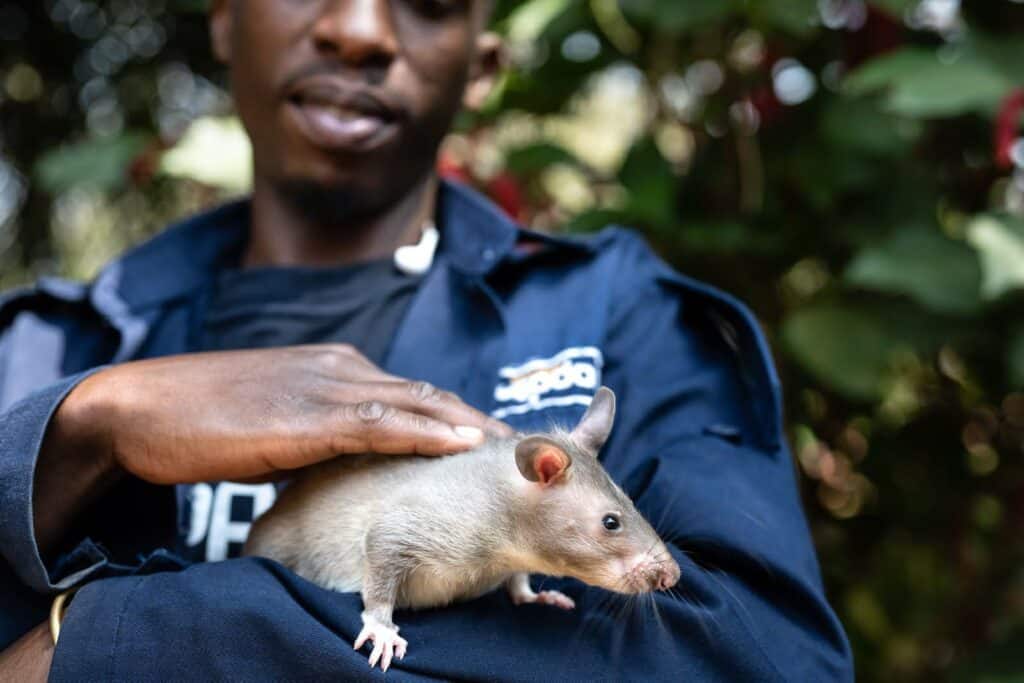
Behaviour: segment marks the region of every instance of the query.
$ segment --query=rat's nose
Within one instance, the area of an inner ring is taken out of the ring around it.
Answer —
[[[681,571],[678,565],[674,560],[669,563],[671,564],[663,565],[659,568],[655,578],[655,589],[663,591],[672,588],[678,581],[681,575]]]

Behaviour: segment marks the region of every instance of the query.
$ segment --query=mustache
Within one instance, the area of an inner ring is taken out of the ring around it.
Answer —
[[[335,61],[322,61],[303,65],[284,79],[280,90],[289,98],[300,92],[309,84],[315,82],[322,84],[329,83],[330,87],[346,97],[356,100],[368,100],[393,113],[397,116],[404,116],[411,108],[410,104],[398,93],[384,89],[365,76],[365,69],[355,69],[342,65]],[[358,76],[358,72],[364,72],[364,75]]]

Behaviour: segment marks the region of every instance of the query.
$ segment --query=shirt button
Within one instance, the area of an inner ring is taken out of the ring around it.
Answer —
[[[481,255],[484,260],[489,262],[494,260],[496,256],[495,251],[492,249],[488,248],[483,250]]]
[[[733,351],[738,352],[739,350],[739,336],[736,326],[730,321],[723,318],[718,320],[718,328],[725,341]]]

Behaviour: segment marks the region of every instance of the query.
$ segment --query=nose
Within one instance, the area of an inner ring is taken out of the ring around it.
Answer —
[[[667,590],[676,585],[681,575],[681,571],[678,565],[675,561],[671,561],[669,564],[665,564],[659,567],[654,578],[653,584],[653,589],[662,591]]]
[[[315,24],[313,30],[313,36],[318,52],[334,57],[350,66],[373,71],[376,80],[380,80],[397,53],[398,43],[391,15],[389,0],[329,0]]]

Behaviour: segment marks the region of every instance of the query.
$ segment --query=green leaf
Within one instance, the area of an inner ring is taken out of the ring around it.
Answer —
[[[822,116],[822,133],[827,143],[847,151],[874,157],[906,157],[923,132],[923,124],[915,119],[897,117],[880,109],[876,100],[872,98],[855,98],[845,97],[832,100]]]
[[[907,296],[931,311],[947,314],[972,314],[978,312],[983,303],[980,296],[981,270],[977,255],[968,245],[948,239],[935,229],[914,226],[897,230],[883,243],[863,248],[852,261],[845,274],[846,283],[866,289]]]
[[[126,183],[128,166],[147,146],[150,137],[139,133],[131,133],[107,139],[91,139],[60,147],[45,154],[35,165],[35,176],[40,185],[48,192],[55,195],[76,187],[86,187],[103,191],[112,191],[120,188]]]
[[[933,50],[915,47],[910,47],[888,53],[867,62],[846,76],[843,85],[845,92],[854,95],[864,95],[897,85],[912,79],[916,73],[932,69],[937,61]]]
[[[964,46],[965,53],[977,60],[984,63],[1015,83],[1019,83],[1021,64],[1024,64],[1024,43],[1016,33],[1009,37],[1003,37],[989,36],[974,28],[967,35]]]
[[[886,92],[885,107],[890,112],[922,118],[947,117],[971,112],[992,113],[1016,82],[995,68],[986,60],[967,54],[960,55],[954,60],[947,63],[940,60],[936,51],[913,47],[887,54],[870,61],[849,75],[844,84],[845,92],[855,95],[862,95],[882,90]]]
[[[733,221],[717,221],[699,222],[685,221],[676,231],[677,237],[684,250],[689,253],[722,254],[763,254],[779,252],[784,246],[784,241],[777,230],[764,228]]]
[[[571,233],[587,233],[596,232],[611,225],[630,226],[635,225],[635,217],[622,210],[599,208],[585,211],[573,217],[567,226],[567,231]]]
[[[874,401],[882,397],[890,381],[893,363],[898,355],[915,348],[915,340],[890,323],[887,318],[872,311],[833,304],[823,304],[796,311],[782,325],[782,340],[791,355],[806,369],[831,388],[855,400]]]
[[[770,28],[779,29],[797,36],[804,37],[814,33],[820,27],[818,4],[817,0],[787,0],[783,2],[763,2],[756,0],[747,4],[751,15],[755,20],[759,20]]]
[[[968,241],[980,254],[983,275],[982,286],[982,294],[986,299],[993,300],[1012,290],[1024,288],[1024,222],[1008,216],[982,215],[973,220],[967,230]]]
[[[540,142],[511,150],[506,156],[506,164],[510,170],[519,175],[535,175],[557,164],[567,164],[573,166],[580,166],[581,162],[570,152],[561,146],[548,142]]]
[[[571,0],[530,0],[517,7],[506,19],[506,35],[511,41],[522,43],[535,41],[543,34],[547,27],[569,8]]]
[[[734,12],[734,3],[727,0],[620,0],[620,5],[626,17],[641,24],[669,33],[677,33],[693,31],[722,21]]]
[[[619,180],[629,194],[627,213],[635,215],[638,222],[664,228],[674,225],[674,202],[677,180],[669,165],[663,157],[652,139],[644,138],[632,147],[619,174]]]
[[[914,8],[918,4],[919,0],[871,0],[868,4],[888,12],[896,17],[901,18],[907,10]]]

